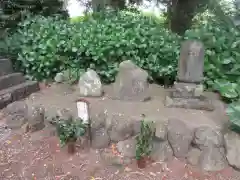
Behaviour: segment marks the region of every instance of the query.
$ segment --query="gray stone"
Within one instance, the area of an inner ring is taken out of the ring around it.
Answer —
[[[4,109],[4,113],[6,113],[6,115],[13,114],[24,114],[24,115],[28,112],[28,108],[27,104],[23,101],[18,101],[14,102],[10,104]]]
[[[12,102],[12,97],[11,93],[7,93],[3,94],[0,94],[0,109],[4,107],[8,104]]]
[[[141,129],[141,120],[137,120],[133,122],[133,134],[136,135],[140,133]]]
[[[27,104],[23,101],[17,101],[15,102],[10,104],[5,108],[4,113],[5,111],[6,121],[6,125],[9,127],[7,128],[14,129],[21,128],[21,126],[27,122],[28,118],[28,108]]]
[[[177,79],[182,82],[198,83],[202,81],[203,80],[204,56],[204,48],[202,43],[197,41],[187,40],[182,43],[181,51],[180,54],[180,58],[178,66],[178,74]]]
[[[234,132],[228,132],[228,133],[224,135],[224,139],[226,151],[226,156],[229,164],[234,167],[240,169],[240,135]]]
[[[123,157],[113,154],[113,152],[111,151],[101,151],[100,154],[100,156],[105,163],[112,165],[121,166],[123,165],[127,165],[131,163],[131,159],[127,157]]]
[[[40,106],[33,106],[29,112],[28,121],[29,131],[32,132],[38,131],[41,130],[45,127],[45,122],[44,124],[45,118],[45,111],[44,107]]]
[[[0,126],[0,146],[1,144],[1,143],[5,142],[6,138],[7,140],[11,134],[11,129],[9,129],[3,126]]]
[[[12,73],[13,72],[12,65],[11,61],[7,59],[4,59],[0,58],[0,76],[1,76]]]
[[[114,94],[114,98],[122,100],[131,101],[144,101],[149,99],[150,97],[149,90],[148,77],[148,73],[134,64],[130,61],[123,61],[119,66],[119,71],[116,78],[115,82],[113,85]]]
[[[220,171],[227,167],[227,161],[224,153],[221,148],[212,147],[208,147],[204,149],[201,155],[199,160],[199,164],[202,170],[209,171]]]
[[[165,106],[170,108],[173,107],[178,108],[193,109],[200,110],[213,111],[215,109],[211,99],[207,99],[203,97],[203,99],[195,98],[175,98],[171,96],[166,96],[165,102]]]
[[[56,113],[57,114],[52,113],[47,115],[45,121],[46,119],[46,123],[53,125],[57,125],[56,124],[59,120],[72,121],[74,117],[73,118],[72,112],[68,109],[64,108],[62,109],[58,109]]]
[[[80,95],[81,96],[87,97],[88,96],[93,97],[97,97],[102,96],[103,92],[102,86],[100,78],[97,73],[93,70],[90,69],[82,75],[79,80],[78,84]]]
[[[201,97],[203,94],[203,85],[199,84],[190,83],[186,83],[176,82],[174,85],[174,89],[172,95],[173,97],[180,98],[192,98]]]
[[[93,113],[90,115],[91,119],[90,118],[91,122],[91,127],[95,129],[102,128],[104,128],[105,127],[107,115],[103,112],[99,112],[101,113]]]
[[[52,126],[46,126],[45,128],[40,131],[36,131],[31,133],[29,139],[31,142],[44,140],[44,139],[52,137],[57,135],[56,128]],[[26,132],[30,132],[29,131],[32,129],[28,129],[30,130]]]
[[[197,148],[191,148],[187,156],[187,161],[190,165],[197,166],[199,163],[199,159],[201,154],[201,150],[200,150]]]
[[[168,161],[173,159],[173,151],[171,147],[168,142],[169,141],[160,141],[154,140],[153,142],[153,146],[150,156],[154,161],[163,162]]]
[[[106,122],[106,127],[111,140],[115,142],[121,141],[126,139],[133,135],[134,133],[133,119],[130,118],[132,117],[127,117],[124,115],[118,114],[114,114],[112,115],[107,117]]]
[[[163,121],[161,122],[156,122],[155,132],[155,136],[161,140],[166,140],[167,138],[167,122],[163,122]]]
[[[64,79],[64,75],[61,71],[60,73],[57,73],[54,79],[55,82],[60,83],[64,82],[65,78]]]
[[[12,102],[21,100],[22,99],[26,97],[32,93],[38,91],[39,89],[39,87],[38,82],[32,81],[27,81],[22,83],[8,88],[0,91],[0,109],[5,107]]]
[[[219,147],[223,146],[223,136],[220,130],[215,130],[209,127],[205,126],[206,127],[200,127],[195,130],[195,134],[194,138],[193,143],[197,145],[200,149],[204,149],[206,147],[212,146]]]
[[[182,121],[173,119],[170,119],[168,123],[168,132],[167,137],[168,135],[168,140],[173,150],[174,154],[177,158],[184,158],[187,156],[189,149],[191,143],[193,138],[193,133]]]
[[[72,74],[71,70],[66,70],[62,72],[63,74],[64,81],[70,81],[72,76]],[[80,73],[79,74],[80,76]]]
[[[100,128],[98,129],[92,130],[92,134],[91,136],[92,140],[91,144],[93,148],[101,149],[102,148],[107,148],[109,146],[110,142],[110,137],[109,137],[107,132],[104,128]]]
[[[57,116],[60,118],[58,119],[67,120],[65,121],[73,119],[73,117],[72,112],[68,109],[62,108],[64,109],[61,109],[57,111]]]
[[[1,76],[0,77],[0,90],[1,90],[17,85],[23,83],[25,80],[24,76],[20,73],[12,73],[7,75]]]
[[[127,157],[132,158],[136,156],[136,143],[137,145],[136,137],[132,137],[132,138],[122,141],[118,142],[117,145],[117,149],[123,156]]]

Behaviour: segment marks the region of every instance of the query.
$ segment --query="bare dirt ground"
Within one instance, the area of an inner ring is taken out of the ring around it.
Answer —
[[[105,95],[100,98],[86,98],[90,103],[90,111],[92,119],[96,114],[100,114],[105,111],[108,114],[120,114],[124,115],[128,117],[138,117],[142,115],[140,114],[145,114],[147,118],[158,121],[162,121],[166,120],[170,118],[176,118],[184,121],[191,127],[195,127],[203,125],[207,125],[216,128],[221,128],[223,124],[227,120],[226,116],[224,112],[224,106],[215,94],[211,93],[205,93],[212,99],[214,99],[214,103],[216,106],[216,110],[213,112],[209,112],[196,110],[192,110],[173,108],[166,108],[164,105],[164,99],[166,94],[166,90],[162,87],[154,84],[150,86],[151,100],[146,102],[136,102],[113,100],[111,99],[112,91],[111,86],[104,86]],[[80,99],[79,98],[77,87],[70,86],[66,84],[61,84],[57,85],[53,85],[49,88],[44,89],[37,93],[32,94],[26,101],[30,107],[31,105],[42,104],[47,110],[47,116],[51,117],[55,115],[57,110],[64,108],[71,110],[73,114],[77,115],[76,100]]]
[[[79,149],[75,155],[68,155],[66,149],[59,146],[58,138],[52,135],[53,129],[48,125],[44,130],[31,134],[24,134],[22,130],[12,132],[8,133],[5,137],[0,140],[0,180],[94,180],[240,180],[240,173],[229,167],[220,172],[214,173],[201,172],[198,168],[189,166],[183,161],[175,159],[173,161],[165,163],[155,162],[149,164],[147,168],[143,170],[137,169],[135,159],[128,165],[124,165],[112,163],[111,158],[115,158],[111,148],[103,150],[99,150]],[[104,97],[100,98],[89,98],[91,105],[91,115],[99,112],[106,111],[109,113],[120,113],[131,116],[138,116],[144,113],[147,117],[151,117],[164,120],[170,118],[177,118],[187,122],[194,127],[205,124],[216,127],[220,127],[226,119],[223,110],[223,105],[216,101],[217,110],[213,112],[209,112],[179,109],[171,109],[165,108],[163,104],[164,94],[164,90],[154,85],[151,87],[153,99],[151,101],[143,103],[135,102],[123,102],[110,99],[111,90],[109,86],[105,87],[106,93]],[[47,115],[53,115],[57,109],[68,108],[76,113],[75,101],[79,98],[76,91],[72,88],[66,85],[54,85],[30,96],[26,101],[29,105],[38,104],[43,104],[47,110]],[[110,159],[102,158],[101,154],[106,151],[111,154]],[[216,97],[211,96],[211,98],[216,99]]]

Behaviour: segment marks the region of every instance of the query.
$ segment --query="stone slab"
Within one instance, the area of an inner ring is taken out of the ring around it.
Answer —
[[[12,65],[11,61],[7,59],[0,59],[0,76],[6,75],[12,73],[13,72]]]
[[[178,98],[200,98],[203,94],[203,85],[201,84],[189,83],[185,83],[177,82],[174,84],[174,88],[171,93],[173,97]]]
[[[171,108],[173,107],[178,108],[193,109],[200,110],[213,111],[215,109],[213,104],[212,101],[203,97],[201,98],[177,98],[170,96],[166,96],[165,102],[165,106]]]
[[[23,83],[25,80],[24,76],[20,73],[12,73],[7,75],[1,76],[0,77],[0,90],[1,90],[17,85]]]
[[[25,82],[20,84],[0,91],[0,109],[4,108],[6,106],[12,102],[17,101],[26,97],[32,93],[37,91],[40,90],[39,87],[38,83],[34,81],[27,81]]]

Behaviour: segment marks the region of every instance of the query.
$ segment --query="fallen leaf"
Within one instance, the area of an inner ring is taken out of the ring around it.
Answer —
[[[6,142],[7,144],[11,144],[11,141],[7,140]]]
[[[156,177],[157,175],[154,173],[152,172],[148,173],[152,176]]]
[[[124,171],[129,172],[133,169],[130,169],[132,168],[126,167]]]

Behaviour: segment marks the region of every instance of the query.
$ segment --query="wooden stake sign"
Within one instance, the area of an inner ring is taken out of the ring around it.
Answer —
[[[82,119],[84,124],[89,124],[89,102],[84,99],[80,99],[77,101],[77,105],[78,117]]]
[[[78,117],[82,119],[83,120],[83,124],[85,124],[87,128],[86,131],[86,133],[88,137],[87,137],[89,141],[89,148],[91,144],[91,126],[89,112],[89,102],[87,100],[83,99],[79,99],[78,101],[77,99],[77,105]]]

